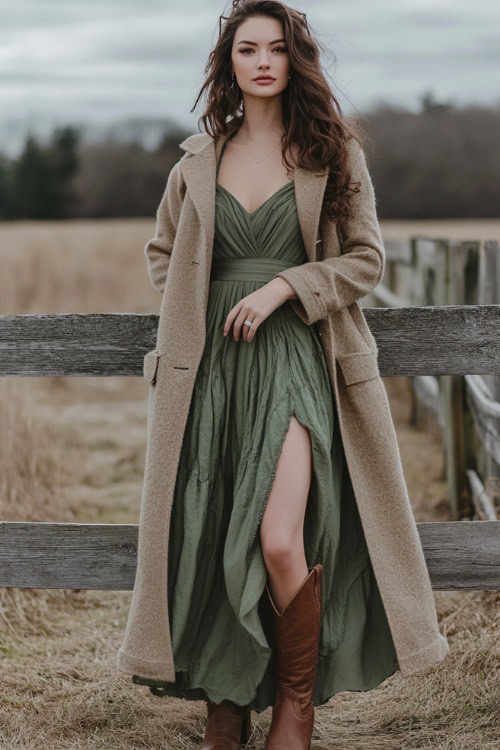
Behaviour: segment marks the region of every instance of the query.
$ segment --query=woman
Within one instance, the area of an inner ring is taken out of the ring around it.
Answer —
[[[213,134],[189,137],[182,145],[187,151],[171,173],[158,213],[156,235],[145,247],[151,281],[163,297],[157,348],[145,357],[145,374],[151,384],[146,476],[139,531],[138,566],[125,642],[119,653],[119,667],[156,694],[208,701],[208,712],[203,749],[238,748],[250,735],[250,711],[274,706],[266,750],[310,747],[315,708],[341,690],[371,690],[399,668],[411,671],[439,662],[447,652],[446,640],[438,632],[429,579],[405,490],[388,404],[376,364],[376,345],[356,301],[379,282],[384,268],[384,252],[375,212],[373,191],[356,133],[346,122],[321,73],[317,49],[303,15],[277,1],[244,0],[234,4],[211,58],[206,81],[210,100],[202,121]],[[368,452],[362,458],[379,484],[379,494],[366,489],[367,469],[360,466],[359,496],[355,498],[351,473],[366,445],[352,442],[361,431],[370,442],[376,462],[371,466]],[[345,426],[343,444],[338,403],[348,405],[347,394],[336,399],[335,356],[342,364],[345,383],[355,395],[349,405],[352,433]],[[391,489],[391,521],[404,548],[393,555],[380,498]],[[338,240],[345,256],[309,263],[314,253],[332,254]],[[394,584],[411,592],[411,600],[393,597]],[[365,396],[374,397],[377,411],[372,415]],[[320,240],[313,234],[321,215]],[[383,585],[385,609],[376,579]]]

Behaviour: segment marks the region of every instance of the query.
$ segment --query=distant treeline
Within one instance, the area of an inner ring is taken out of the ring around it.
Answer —
[[[77,151],[78,143],[78,134],[70,128],[64,128],[54,131],[50,144],[44,147],[40,146],[34,137],[28,135],[23,150],[18,159],[10,160],[0,155],[0,219],[51,219],[66,218],[73,215],[78,205],[78,197],[73,186],[74,178],[78,174],[80,163]]]
[[[450,105],[439,105],[424,97],[421,112],[413,113],[385,105],[370,113],[362,124],[370,137],[372,143],[365,143],[365,150],[376,192],[379,217],[390,219],[419,219],[500,218],[500,106],[493,108],[474,106],[457,109]]]
[[[376,193],[379,218],[392,219],[449,218],[499,218],[500,211],[500,109],[474,106],[459,109],[452,105],[434,104],[431,99],[422,101],[422,112],[415,113],[385,104],[358,117],[369,137],[364,146]],[[42,145],[32,136],[28,137],[19,158],[11,159],[0,155],[0,220],[124,217],[153,217],[164,190],[169,171],[182,154],[178,144],[191,133],[180,130],[167,132],[154,152],[135,142],[126,144],[112,140],[91,144],[83,144],[78,130],[68,127],[55,130],[49,145]]]

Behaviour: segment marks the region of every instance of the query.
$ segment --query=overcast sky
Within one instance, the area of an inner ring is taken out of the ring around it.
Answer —
[[[196,131],[196,121],[202,110],[201,102],[193,115],[189,112],[201,82],[206,58],[218,34],[218,16],[232,4],[210,0],[89,0],[77,3],[66,0],[0,0],[0,121],[23,116],[35,120],[113,119],[125,116],[150,116],[171,117]],[[470,102],[492,104],[500,102],[500,0],[324,0],[306,0],[289,4],[307,14],[309,24],[332,54],[322,62],[335,82],[334,90],[346,113],[367,108],[382,99],[417,110],[422,93],[431,89],[438,100],[452,99],[457,105]]]

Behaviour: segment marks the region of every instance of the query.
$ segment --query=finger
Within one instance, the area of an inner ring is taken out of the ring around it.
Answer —
[[[240,308],[241,302],[234,307],[230,310],[227,316],[223,329],[223,335],[226,336],[230,331],[231,326],[234,320],[238,314]]]
[[[257,314],[253,319],[250,317],[245,318],[251,321],[252,325],[251,326],[243,326],[246,330],[246,334],[245,338],[246,342],[250,343],[253,339],[260,324],[263,319]]]
[[[255,335],[255,332],[258,326],[258,322],[255,318],[252,322],[252,326],[250,327],[246,327],[247,331],[246,340],[249,344],[252,341]]]
[[[241,314],[239,315],[238,315],[234,321],[233,326],[233,337],[235,342],[238,342],[241,334],[241,330],[242,324],[244,317],[243,318]]]
[[[223,328],[223,335],[226,336],[229,334],[233,318],[233,317],[230,312],[226,318]]]
[[[245,320],[249,319],[248,317],[249,313],[242,308],[241,308],[237,317],[233,325],[233,334],[235,341],[239,341],[240,336],[246,341],[246,330],[248,327],[243,324]],[[243,327],[243,332],[241,331]]]
[[[244,341],[246,341],[249,329],[247,325],[245,325],[245,321],[249,319],[248,314],[244,315],[242,310],[241,322],[240,331],[242,337]]]
[[[249,341],[248,340],[248,337],[251,330],[249,326],[245,324],[245,321],[250,320],[247,315],[243,320],[242,329],[242,335],[245,342]]]

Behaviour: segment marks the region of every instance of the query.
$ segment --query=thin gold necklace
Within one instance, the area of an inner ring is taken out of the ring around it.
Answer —
[[[250,149],[248,145],[235,143],[233,141],[233,145],[239,146],[247,149],[252,158],[256,164],[260,164],[264,162],[274,151],[274,146],[264,158],[259,160],[255,158],[255,157]]]

